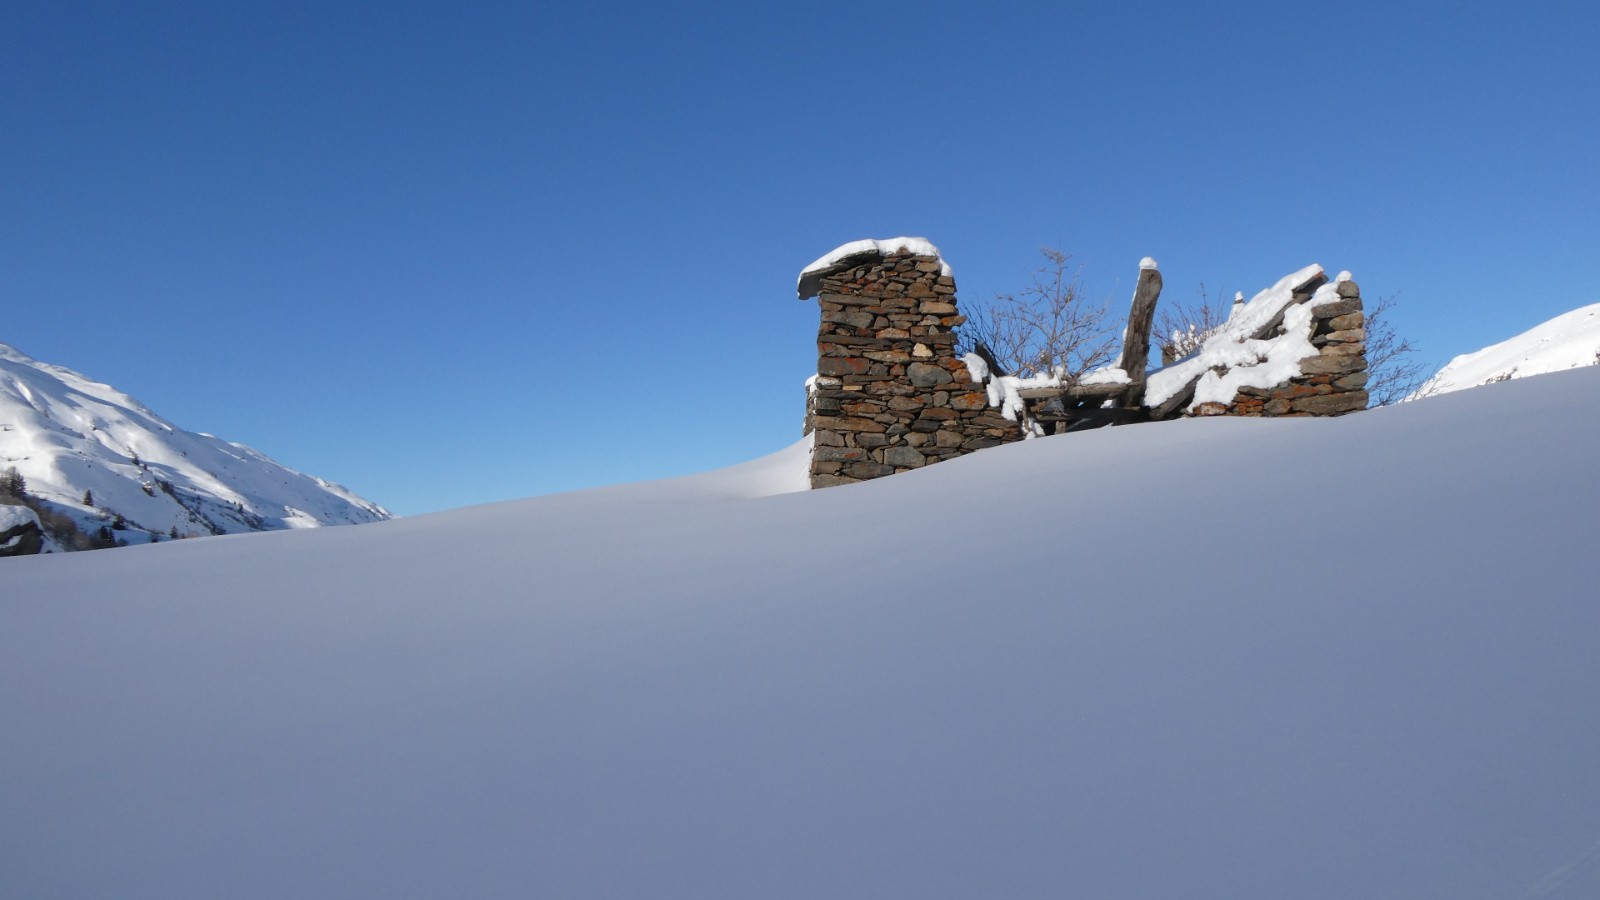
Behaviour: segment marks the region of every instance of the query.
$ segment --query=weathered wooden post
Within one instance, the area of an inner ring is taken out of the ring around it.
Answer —
[[[1146,257],[1140,261],[1140,270],[1125,332],[1119,367],[1128,375],[1130,382],[1122,397],[1121,405],[1126,408],[1138,408],[1142,403],[1147,376],[1150,337],[1155,309],[1162,287],[1162,278],[1154,258]]]

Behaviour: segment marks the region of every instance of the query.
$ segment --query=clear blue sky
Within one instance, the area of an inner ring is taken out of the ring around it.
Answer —
[[[1600,7],[1590,2],[1465,3],[721,4],[11,3],[0,16],[0,342],[121,387],[183,427],[234,439],[405,513],[712,468],[773,451],[799,437],[803,378],[814,370],[816,308],[793,297],[796,271],[832,246],[858,238],[924,234],[943,249],[968,300],[1023,287],[1042,244],[1071,252],[1092,292],[1124,308],[1140,256],[1160,260],[1170,300],[1259,288],[1309,262],[1353,270],[1368,297],[1399,294],[1396,324],[1437,364],[1600,298]]]

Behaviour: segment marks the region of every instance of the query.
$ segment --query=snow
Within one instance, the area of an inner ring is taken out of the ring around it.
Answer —
[[[1291,335],[1280,350],[1273,350],[1274,342],[1252,339],[1251,335],[1280,315],[1292,301],[1294,290],[1323,272],[1319,265],[1313,264],[1286,276],[1241,306],[1236,304],[1227,322],[1210,337],[1195,354],[1150,374],[1143,404],[1151,407],[1160,406],[1203,372],[1220,367],[1232,369],[1255,368],[1254,372],[1241,372],[1234,380],[1239,385],[1252,384],[1275,377],[1280,379],[1256,385],[1269,388],[1299,373],[1298,360],[1317,352],[1309,345],[1309,318],[1295,326],[1307,330],[1304,347]],[[1225,390],[1225,381],[1217,379],[1207,382],[1206,396],[1213,398]],[[1307,305],[1315,306],[1337,297],[1320,289]],[[1192,407],[1204,402],[1198,386]],[[1230,402],[1233,396],[1229,393],[1222,402]]]
[[[987,363],[980,355],[968,353],[964,355],[962,359],[974,382],[982,383],[988,380],[990,373]]]
[[[898,237],[889,239],[866,239],[849,242],[838,247],[814,261],[803,269],[797,279],[797,290],[802,301],[816,296],[820,288],[820,275],[849,259],[874,253],[884,255],[903,253],[940,258],[942,276],[952,276],[952,271],[948,263],[943,260],[938,249],[925,238],[917,237]]]
[[[1111,366],[1087,372],[1079,378],[1078,383],[1083,385],[1104,384],[1131,384],[1132,379],[1124,369],[1116,366]]]
[[[1411,399],[1449,392],[1511,379],[1600,364],[1600,304],[1592,304],[1559,316],[1508,340],[1469,354],[1456,357],[1431,378]]]
[[[977,354],[967,354],[962,358],[975,382],[985,387],[990,407],[999,409],[1005,420],[1018,422],[1025,439],[1044,435],[1044,429],[1029,417],[1022,391],[1037,388],[1057,388],[1067,384],[1067,379],[1060,375],[1011,376],[994,376],[985,361]],[[1078,379],[1078,384],[1130,384],[1131,380],[1126,371],[1119,367],[1111,366],[1087,372]]]
[[[38,361],[0,343],[0,467],[15,466],[27,481],[28,490],[91,531],[121,514],[130,526],[117,536],[133,543],[172,533],[191,535],[368,522],[389,518],[385,510],[338,485],[284,467],[250,447],[177,428],[125,393],[64,368]],[[93,506],[83,503],[86,491],[92,493]]]
[[[1320,352],[1310,343],[1314,322],[1312,307],[1338,301],[1335,283],[1320,286],[1308,303],[1291,307],[1284,312],[1283,335],[1268,341],[1247,340],[1241,344],[1221,346],[1212,351],[1202,347],[1201,356],[1213,351],[1216,359],[1229,359],[1228,350],[1241,347],[1241,359],[1227,363],[1230,367],[1220,373],[1215,370],[1207,371],[1198,381],[1190,408],[1209,402],[1229,404],[1242,388],[1272,388],[1300,375],[1299,362]]]
[[[1592,582],[1600,497],[1590,449],[1600,445],[1600,367],[1331,419],[1196,419],[1043,437],[856,486],[762,497],[773,470],[804,461],[803,447],[743,471],[538,498],[365,525],[211,538],[91,553],[0,560],[0,896],[158,898],[401,897],[786,897],[1400,898],[1600,897],[1600,706],[1600,609]]]
[[[0,505],[0,533],[28,524],[39,525],[38,517],[32,510],[26,507],[15,505]]]

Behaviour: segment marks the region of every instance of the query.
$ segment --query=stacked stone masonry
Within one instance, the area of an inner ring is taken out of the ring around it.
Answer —
[[[808,385],[804,431],[814,436],[810,473],[812,488],[853,483],[913,469],[978,450],[1024,439],[1025,430],[990,406],[987,388],[975,382],[956,350],[956,328],[965,321],[958,308],[955,282],[938,256],[881,248],[858,253],[802,275],[801,296],[817,295],[821,310],[817,375]],[[1301,374],[1270,388],[1243,387],[1229,403],[1207,403],[1166,411],[1140,407],[1135,419],[1224,415],[1258,417],[1335,416],[1365,409],[1368,403],[1365,317],[1359,290],[1346,274],[1333,288],[1337,299],[1311,307],[1310,343],[1318,353],[1299,361]],[[1311,303],[1324,275],[1296,291],[1293,304]],[[1260,337],[1270,340],[1283,336],[1281,321]]]
[[[908,470],[1021,438],[1018,427],[989,406],[987,391],[974,381],[955,351],[955,328],[966,320],[958,312],[955,283],[936,256],[873,252],[843,260],[820,275],[821,324],[818,335],[818,373],[808,394],[807,425],[814,437],[810,484],[815,488],[856,482]]]
[[[1242,388],[1230,404],[1210,403],[1198,405],[1191,414],[1199,416],[1224,415],[1256,417],[1337,416],[1366,409],[1369,401],[1367,389],[1368,364],[1365,352],[1366,333],[1363,305],[1356,282],[1345,280],[1335,285],[1339,300],[1312,308],[1312,345],[1318,349],[1318,355],[1300,361],[1301,375],[1272,388]]]

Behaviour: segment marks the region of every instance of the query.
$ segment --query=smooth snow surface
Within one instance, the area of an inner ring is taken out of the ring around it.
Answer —
[[[559,495],[347,528],[211,538],[92,553],[0,560],[0,896],[153,898],[948,897],[1570,900],[1600,896],[1600,653],[1593,557],[1600,533],[1592,448],[1600,445],[1600,367],[1332,419],[1202,419],[1105,429],[1018,443],[862,485],[762,497],[750,470]]]
[[[1456,357],[1431,378],[1411,399],[1450,392],[1491,383],[1540,374],[1600,364],[1600,304],[1593,304],[1556,317],[1518,336],[1476,352]]]
[[[175,533],[186,536],[370,522],[390,517],[387,511],[338,485],[286,468],[251,448],[177,428],[128,395],[65,368],[40,362],[0,343],[0,468],[14,465],[26,480],[28,489],[91,531],[120,513],[128,524],[117,536],[135,542]],[[83,503],[87,491],[93,505]]]
[[[885,255],[903,253],[940,258],[941,274],[947,276],[953,274],[949,264],[942,259],[938,249],[925,238],[915,237],[900,237],[888,239],[866,239],[846,243],[823,255],[802,270],[797,280],[797,290],[802,301],[817,295],[820,283],[820,274],[853,257],[874,253]]]

